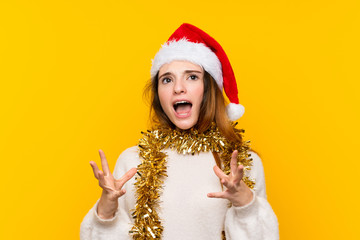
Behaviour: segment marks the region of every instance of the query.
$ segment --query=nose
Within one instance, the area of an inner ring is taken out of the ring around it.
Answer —
[[[183,81],[179,80],[177,81],[175,81],[174,88],[174,94],[177,94],[186,93],[186,88]]]

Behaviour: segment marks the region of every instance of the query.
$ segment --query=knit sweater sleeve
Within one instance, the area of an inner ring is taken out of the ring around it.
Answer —
[[[254,178],[256,182],[252,200],[249,204],[241,207],[232,207],[228,209],[225,219],[225,232],[228,240],[275,240],[279,239],[278,221],[276,216],[267,200],[265,188],[265,182],[263,166],[260,157],[255,153],[251,151],[251,157],[253,160],[253,165],[249,175]]]
[[[80,240],[129,240],[130,239],[129,231],[132,225],[132,219],[130,215],[130,211],[133,207],[135,202],[132,185],[134,181],[134,177],[126,183],[124,187],[127,193],[118,199],[119,202],[117,210],[114,217],[106,220],[99,217],[97,213],[98,200],[85,216],[80,227]],[[119,157],[116,163],[113,174],[116,180],[121,177],[130,169],[137,166],[139,160],[136,146],[124,151]]]

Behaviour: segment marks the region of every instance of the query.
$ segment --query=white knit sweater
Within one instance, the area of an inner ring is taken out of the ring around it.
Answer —
[[[276,216],[266,199],[265,184],[263,167],[259,156],[252,152],[253,164],[250,174],[251,177],[256,179],[256,185],[252,202],[245,206],[228,208],[228,200],[208,198],[206,193],[222,191],[219,179],[213,172],[213,167],[216,163],[211,152],[189,155],[183,155],[171,150],[165,150],[168,156],[167,172],[168,176],[165,180],[164,187],[161,197],[161,208],[158,212],[164,227],[163,240],[221,240],[221,230],[225,229],[227,240],[272,240],[279,239],[278,225]],[[134,186],[135,178],[125,184],[126,194],[119,198],[119,207],[114,218],[108,220],[100,219],[96,212],[98,201],[81,222],[80,235],[80,240],[95,240],[99,239],[110,240],[128,240],[132,239],[129,233],[133,222],[131,211],[135,206]],[[113,173],[115,178],[119,178],[128,170],[140,164],[139,156],[137,147],[133,147],[124,151],[118,159]]]

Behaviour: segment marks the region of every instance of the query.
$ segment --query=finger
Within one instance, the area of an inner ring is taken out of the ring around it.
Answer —
[[[98,175],[99,179],[98,177],[99,181],[99,184],[102,188],[103,187],[105,186],[104,182],[105,183],[104,173],[100,170],[99,169]]]
[[[227,188],[228,190],[233,191],[233,189],[234,185],[229,181],[226,179],[221,179],[221,184]]]
[[[232,193],[238,190],[236,190],[236,185],[235,185],[233,180],[226,179],[222,179],[221,181],[222,185],[226,187],[227,191],[227,192]]]
[[[131,169],[124,174],[121,178],[117,180],[120,184],[120,186],[118,187],[122,188],[124,184],[128,181],[136,174],[137,170],[136,168],[133,168]]]
[[[234,182],[235,184],[239,184],[243,177],[244,173],[244,169],[243,165],[241,165],[237,167],[236,172],[234,178]]]
[[[107,176],[111,173],[110,172],[107,160],[106,159],[104,152],[103,152],[100,148],[99,153],[101,159],[102,169],[104,173],[105,176]]]
[[[114,191],[114,189],[107,185],[105,179],[104,174],[100,169],[99,171],[99,186],[105,190],[106,190],[110,192],[110,191]]]
[[[126,190],[125,189],[121,189],[120,192],[120,196],[119,197],[123,196],[126,192]]]
[[[98,177],[99,170],[100,171],[97,165],[94,161],[90,161],[90,164],[93,170],[94,175],[96,179],[100,179]]]
[[[117,189],[113,187],[111,183],[107,183],[106,179],[105,178],[104,174],[100,169],[99,176],[99,186],[104,190],[102,191],[106,194],[110,194],[111,198],[115,197],[117,198],[121,196],[125,193],[123,190],[115,190]]]
[[[124,189],[119,190],[121,191],[117,191],[116,196],[115,194],[116,198],[122,197],[126,192],[126,190]]]
[[[115,197],[118,198],[122,196],[126,193],[126,190],[124,189],[122,189],[118,191],[115,191]]]
[[[227,198],[224,196],[226,196],[224,192],[212,192],[214,193],[209,193],[206,195],[210,198]]]
[[[233,174],[234,176],[238,165],[237,162],[238,151],[236,149],[232,154],[230,165],[231,169],[232,176]]]
[[[221,179],[227,178],[228,177],[216,164],[213,168],[214,171],[217,176]]]

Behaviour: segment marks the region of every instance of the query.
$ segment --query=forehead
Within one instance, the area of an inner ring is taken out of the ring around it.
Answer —
[[[169,63],[167,63],[161,66],[161,67],[159,70],[159,75],[162,75],[160,74],[168,72],[175,73],[182,73],[182,72],[191,70],[198,71],[203,73],[204,71],[202,67],[201,66],[188,61],[177,60]]]

